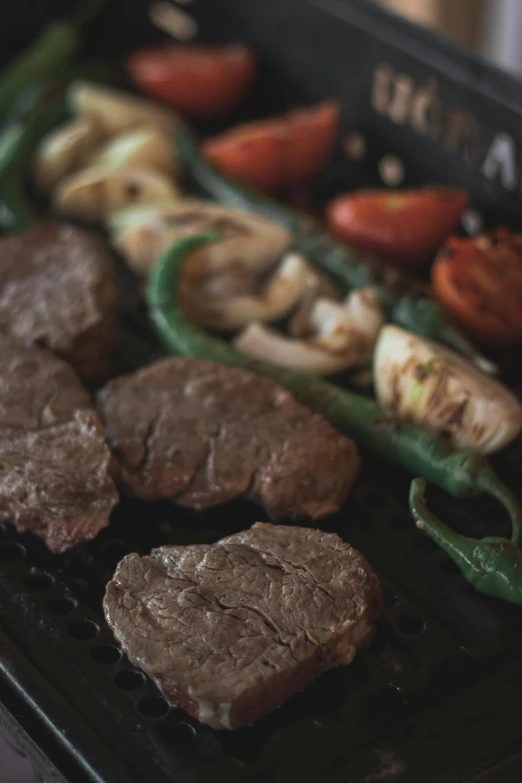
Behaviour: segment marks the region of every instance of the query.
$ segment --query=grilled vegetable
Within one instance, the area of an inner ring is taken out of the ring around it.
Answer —
[[[64,105],[63,99],[66,79],[51,89],[44,87],[38,90],[37,98],[30,111],[14,119],[0,136],[0,232],[22,231],[38,220],[38,216],[26,197],[24,187],[34,147],[40,140],[63,117]]]
[[[282,261],[270,279],[258,294],[232,296],[225,298],[217,298],[207,304],[208,315],[212,316],[210,324],[207,316],[207,323],[217,330],[234,332],[252,321],[275,321],[285,316],[296,304],[303,292],[307,266],[306,261],[299,254],[290,253]],[[195,289],[194,296],[201,296],[201,290]]]
[[[67,71],[58,80],[54,75],[48,79],[43,78],[37,85],[33,85],[20,95],[20,100],[14,108],[0,138],[0,232],[22,231],[40,218],[26,196],[26,186],[29,176],[35,149],[44,136],[65,119],[66,115],[65,93],[70,82],[80,76],[93,75],[97,78],[106,78],[107,70],[103,65],[95,64],[90,66],[82,65]]]
[[[378,455],[416,474],[420,474],[459,497],[470,497],[485,492],[497,498],[509,512],[513,529],[513,539],[516,544],[522,535],[522,510],[511,492],[500,480],[486,459],[470,451],[453,452],[445,441],[407,422],[399,423],[393,414],[385,410],[373,400],[354,394],[325,382],[269,363],[249,358],[225,342],[211,337],[187,321],[179,304],[180,273],[187,256],[209,242],[217,242],[216,233],[184,239],[171,245],[159,258],[149,278],[147,299],[150,315],[167,350],[180,354],[247,368],[270,377],[293,393],[300,402],[331,421],[338,430]]]
[[[8,66],[0,78],[0,116],[4,116],[14,105],[22,92],[35,81],[50,77],[66,64],[70,62],[80,47],[79,32],[78,25],[74,22],[69,22],[64,20],[51,23],[42,30],[36,41]]]
[[[96,127],[93,123],[87,120],[73,120],[60,125],[44,138],[38,148],[35,160],[34,173],[36,184],[42,191],[49,192],[56,186],[61,179],[83,164],[88,154],[93,148],[98,138]]]
[[[130,208],[112,215],[110,221],[110,230],[113,243],[124,256],[131,267],[140,275],[146,276],[160,252],[175,240],[190,235],[199,234],[216,229],[220,231],[221,241],[204,249],[204,260],[201,271],[202,275],[212,274],[235,268],[258,273],[268,272],[276,262],[290,248],[291,236],[284,228],[255,215],[245,215],[212,202],[193,199],[184,199],[179,201]]]
[[[131,130],[144,125],[152,126],[161,128],[168,132],[175,129],[177,122],[176,116],[171,112],[145,100],[137,98],[131,95],[97,83],[78,80],[71,84],[67,96],[67,101],[72,114],[77,117],[88,120],[96,124],[102,134],[111,136]]]
[[[128,169],[122,171],[99,168],[90,168],[69,176],[60,182],[55,192],[55,205],[58,210],[69,215],[74,215],[85,220],[95,222],[104,220],[114,212],[130,205],[160,203],[177,197],[178,191],[174,184],[162,174],[146,169]]]
[[[327,300],[334,304],[341,303],[342,295],[338,287],[334,285],[328,277],[309,265],[305,278],[303,293],[297,307],[288,322],[288,333],[291,337],[302,338],[313,336],[314,330],[312,323],[312,313],[318,300]]]
[[[346,293],[356,288],[373,287],[390,320],[411,331],[447,344],[462,353],[487,372],[493,373],[497,370],[494,365],[478,353],[475,347],[456,327],[452,320],[437,303],[428,296],[424,287],[420,287],[416,282],[401,276],[374,258],[365,257],[336,243],[326,234],[318,230],[311,219],[300,216],[276,202],[241,188],[222,176],[204,161],[190,134],[184,126],[179,124],[175,137],[177,150],[182,164],[199,188],[217,201],[231,208],[259,215],[284,227],[293,234],[296,248],[315,265],[330,276],[333,281]]]
[[[409,420],[430,431],[444,435],[454,449],[470,449],[482,454],[494,453],[516,437],[522,429],[522,403],[500,383],[486,376],[457,354],[433,342],[411,334],[394,326],[386,326],[381,331],[374,354],[374,382],[377,398],[380,404],[396,413],[400,418]]]
[[[436,297],[469,334],[490,344],[507,345],[522,342],[522,235],[513,234],[501,227],[490,234],[471,239],[452,238],[440,252],[432,268],[432,282]]]
[[[479,592],[517,604],[522,604],[522,551],[509,540],[501,537],[489,537],[481,539],[470,538],[460,535],[443,523],[432,513],[427,508],[423,497],[426,483],[424,479],[417,479],[412,482],[410,493],[410,508],[416,522],[417,527],[427,533],[449,556],[460,568],[464,576]]]
[[[269,192],[299,184],[312,179],[324,166],[332,151],[338,130],[338,110],[335,104],[326,103],[314,108],[295,110],[280,118],[255,122],[236,127],[219,137],[205,142],[203,146],[203,154],[218,170],[244,184],[259,190]]]
[[[120,252],[131,269],[141,277],[146,277],[153,263],[154,258],[158,256],[162,249],[175,239],[177,229],[168,227],[169,215],[178,208],[174,199],[168,201],[129,207],[116,211],[110,215],[107,224],[109,229],[111,245]]]
[[[49,86],[49,81],[56,78],[58,74],[62,77],[81,47],[83,30],[104,4],[105,0],[80,0],[80,2],[72,4],[72,12],[65,18],[54,21],[44,27],[37,37],[26,50],[12,61],[3,71],[0,77],[0,117],[4,118],[17,104],[24,91],[38,85],[38,91]]]
[[[426,264],[435,254],[443,242],[458,227],[461,216],[469,202],[465,192],[459,189],[438,187],[419,190],[389,191],[362,191],[338,196],[327,208],[328,224],[333,233],[349,245],[366,253],[373,253],[400,266],[417,267]]]
[[[107,168],[113,171],[129,168],[150,168],[173,177],[177,172],[176,158],[167,133],[160,128],[152,126],[142,126],[115,137],[87,159],[87,166]]]
[[[143,91],[153,97],[168,104],[181,113],[189,117],[203,119],[213,118],[227,111],[242,99],[253,81],[256,68],[254,55],[243,45],[205,47],[192,45],[186,46],[177,44],[138,51],[130,57],[127,67],[133,81]]]
[[[257,323],[250,323],[233,343],[239,350],[251,356],[318,377],[332,375],[348,368],[370,362],[378,332],[384,321],[384,313],[371,291],[354,291],[343,304],[327,299],[318,299],[310,312],[310,326],[315,336],[305,339],[294,339],[286,337]]]

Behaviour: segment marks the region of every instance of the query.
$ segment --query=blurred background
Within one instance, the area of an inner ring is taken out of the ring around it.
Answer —
[[[405,16],[412,21],[439,31],[454,40],[464,45],[513,74],[522,76],[522,0],[377,0],[379,4]]]

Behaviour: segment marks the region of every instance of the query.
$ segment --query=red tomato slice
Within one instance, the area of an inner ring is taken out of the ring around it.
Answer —
[[[499,229],[491,234],[472,239],[452,238],[440,252],[432,268],[432,283],[436,297],[470,335],[492,345],[510,345],[522,341],[522,235],[513,235],[505,229]]]
[[[338,109],[335,104],[328,102],[317,107],[293,110],[283,117],[245,124],[237,127],[217,138],[207,141],[203,146],[203,152],[208,161],[224,174],[252,188],[268,192],[299,185],[313,178],[325,165],[333,149],[338,129]]]
[[[327,217],[330,229],[345,242],[365,252],[375,254],[403,266],[421,266],[432,258],[442,243],[459,225],[460,217],[468,205],[468,197],[463,190],[438,187],[418,190],[390,191],[364,191],[341,195],[328,206]]]
[[[288,179],[287,186],[301,184],[314,178],[325,166],[332,152],[337,137],[338,129],[339,114],[337,105],[332,103],[325,103],[312,110],[295,110],[286,115],[291,126],[288,130],[290,136],[286,167]]]
[[[256,67],[254,55],[243,45],[231,45],[220,47],[207,47],[187,45],[173,45],[142,50],[133,54],[128,61],[128,70],[135,84],[147,94],[168,104],[181,113],[195,119],[206,119],[215,117],[225,112],[241,100],[250,86],[255,75]]]

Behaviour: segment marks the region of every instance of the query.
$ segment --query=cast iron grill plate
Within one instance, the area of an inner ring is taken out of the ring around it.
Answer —
[[[52,556],[35,536],[17,534],[10,525],[0,525],[0,723],[37,765],[44,780],[77,783],[152,783],[205,781],[307,783],[312,781],[434,783],[480,780],[508,781],[519,779],[522,726],[519,707],[522,691],[522,610],[476,594],[452,563],[413,523],[407,509],[408,476],[364,455],[363,474],[343,511],[319,525],[339,534],[365,554],[383,579],[387,609],[374,643],[358,655],[351,666],[327,673],[271,715],[233,734],[213,731],[166,702],[151,681],[122,655],[104,621],[101,604],[105,586],[122,556],[170,543],[209,543],[264,518],[262,509],[242,501],[200,515],[169,504],[122,500],[111,525],[94,541],[62,556]],[[234,120],[264,114],[298,103],[336,96],[342,103],[344,132],[363,136],[368,154],[356,163],[341,155],[316,185],[315,196],[319,201],[345,187],[382,186],[382,157],[393,156],[404,169],[403,185],[435,181],[465,185],[472,195],[477,215],[485,225],[501,220],[517,226],[519,195],[484,177],[479,167],[441,148],[441,141],[379,114],[370,105],[375,69],[387,65],[411,78],[420,89],[428,79],[442,108],[457,105],[482,123],[475,147],[486,150],[495,130],[521,130],[522,95],[510,79],[445,43],[381,12],[362,0],[266,0],[262,3],[233,0],[198,0],[186,8],[198,18],[202,40],[251,40],[261,55],[262,73],[255,92]],[[122,51],[159,35],[147,25],[147,2],[110,2],[87,50],[93,52]],[[162,355],[127,277],[123,279],[125,308],[114,373],[130,371]],[[459,502],[431,489],[429,503],[450,524],[467,534],[509,533],[507,521],[494,501]],[[515,443],[499,460],[501,475],[520,491],[522,445]],[[30,36],[10,19],[13,39],[4,48],[6,58]],[[55,12],[67,6],[56,2]]]

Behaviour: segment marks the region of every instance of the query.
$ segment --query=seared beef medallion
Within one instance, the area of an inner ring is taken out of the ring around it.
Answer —
[[[0,239],[0,331],[11,334],[26,344],[35,344],[48,347],[57,355],[69,361],[83,377],[92,378],[106,372],[108,356],[113,347],[116,333],[116,304],[117,294],[110,255],[101,239],[81,229],[67,225],[40,224],[23,233]]]
[[[8,335],[0,334],[0,428],[36,429],[54,424],[71,420],[76,410],[92,407],[91,399],[74,370],[69,364],[57,358],[48,350],[26,346]]]
[[[134,664],[143,668],[155,681],[167,699],[216,729],[236,729],[268,713],[326,669],[351,662],[358,649],[373,637],[375,619],[382,611],[382,594],[378,577],[362,555],[335,535],[311,529],[256,523],[251,529],[211,545],[167,546],[154,550],[150,556],[128,555],[121,561],[106,591],[104,606],[106,618],[120,644]]]
[[[98,405],[108,442],[120,464],[123,481],[134,495],[147,499],[174,498],[181,504],[198,509],[205,509],[245,495],[261,502],[272,519],[320,517],[338,510],[358,473],[359,461],[355,444],[337,433],[327,421],[296,402],[288,392],[268,379],[250,372],[196,359],[172,357],[160,361],[134,374],[111,381],[98,395]]]
[[[10,521],[21,531],[30,530],[42,536],[53,552],[61,552],[95,536],[109,521],[111,510],[118,501],[118,494],[111,476],[112,460],[98,417],[92,408],[89,396],[72,368],[47,350],[23,345],[8,335],[0,335],[0,487],[0,518]]]

